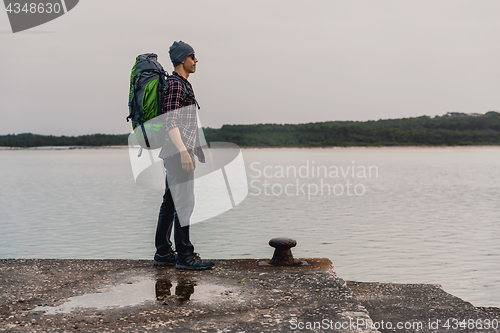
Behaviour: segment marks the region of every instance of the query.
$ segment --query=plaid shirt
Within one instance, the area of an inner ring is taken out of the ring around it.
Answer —
[[[181,137],[188,151],[193,152],[198,158],[200,162],[205,162],[204,155],[199,143],[199,139],[197,134],[198,130],[196,103],[194,98],[194,93],[191,84],[175,71],[171,74],[175,79],[169,79],[162,93],[162,114],[165,114],[165,124],[167,132],[176,127],[180,130]],[[165,147],[163,147],[160,156],[164,156]],[[187,87],[187,90],[183,86]],[[183,85],[180,81],[184,83]],[[192,94],[191,96],[187,94]]]

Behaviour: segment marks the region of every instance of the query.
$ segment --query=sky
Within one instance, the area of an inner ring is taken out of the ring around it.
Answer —
[[[500,110],[500,42],[500,0],[426,0],[412,1],[390,0],[315,0],[311,1],[285,0],[174,0],[83,0],[68,13],[52,21],[26,31],[13,34],[5,11],[0,10],[0,135],[31,132],[44,135],[122,134],[130,132],[132,126],[126,122],[130,72],[137,55],[152,52],[158,54],[158,59],[168,73],[173,71],[167,49],[176,40],[187,42],[195,49],[198,60],[197,71],[189,77],[201,107],[200,118],[203,126],[218,128],[225,124],[302,123],[342,120],[362,121],[394,118],[443,115],[448,112],[481,113]]]

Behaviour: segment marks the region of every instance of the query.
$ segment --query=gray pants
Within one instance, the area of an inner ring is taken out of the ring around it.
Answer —
[[[174,226],[174,238],[176,250],[179,257],[188,256],[194,252],[194,247],[190,241],[189,232],[189,221],[194,208],[194,173],[189,173],[182,169],[182,165],[180,159],[180,154],[176,154],[163,159],[166,171],[166,181],[165,192],[159,214],[155,240],[156,249],[158,254],[166,254],[172,250],[172,244],[170,240],[172,229]]]

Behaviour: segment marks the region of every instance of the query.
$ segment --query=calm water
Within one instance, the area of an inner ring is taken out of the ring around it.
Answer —
[[[251,149],[243,151],[249,183],[249,195],[239,206],[219,216],[192,226],[192,239],[197,251],[207,258],[260,258],[272,256],[272,249],[266,244],[270,238],[283,236],[295,238],[299,243],[293,251],[296,257],[327,257],[331,259],[339,276],[348,280],[409,283],[440,283],[445,290],[478,306],[500,306],[500,227],[499,223],[500,163],[500,148],[402,148],[396,149]],[[162,191],[138,188],[134,183],[127,149],[97,149],[93,150],[34,150],[0,151],[0,258],[151,258],[154,252],[153,238]]]

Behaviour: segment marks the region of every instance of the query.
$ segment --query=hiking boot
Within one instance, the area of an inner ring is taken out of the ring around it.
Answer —
[[[176,253],[172,251],[167,254],[163,255],[156,253],[154,257],[154,263],[153,261],[154,266],[174,266],[176,262],[177,258],[177,257]]]
[[[212,268],[215,264],[211,261],[207,260],[202,260],[197,253],[195,253],[191,255],[186,257],[181,257],[183,258],[178,257],[176,263],[175,268],[178,269],[199,270],[203,270]]]

